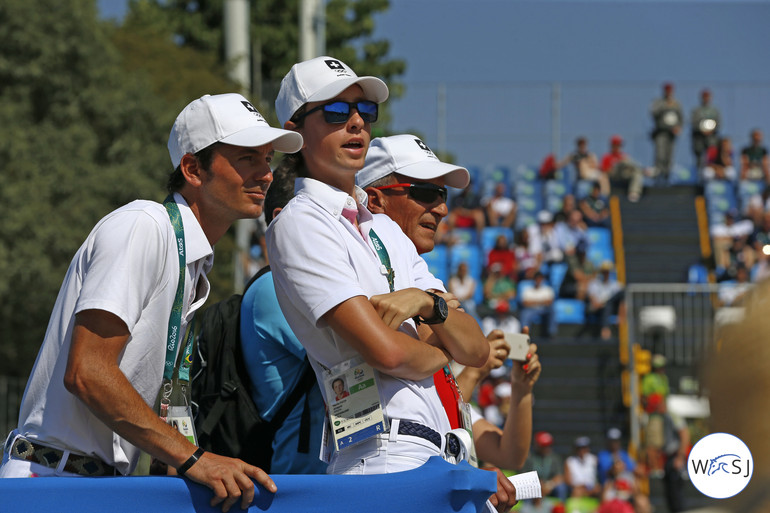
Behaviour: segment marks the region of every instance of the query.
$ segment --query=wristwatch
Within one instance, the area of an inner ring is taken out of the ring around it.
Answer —
[[[445,300],[441,296],[429,291],[424,291],[433,298],[434,302],[433,309],[433,316],[427,319],[423,318],[419,315],[414,317],[413,319],[417,325],[422,323],[427,324],[438,324],[443,323],[447,319],[449,310]]]

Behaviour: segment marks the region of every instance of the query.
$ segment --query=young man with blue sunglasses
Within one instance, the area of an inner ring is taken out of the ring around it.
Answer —
[[[374,77],[359,77],[339,59],[321,57],[296,64],[283,80],[275,107],[282,126],[303,134],[304,146],[295,158],[299,171],[294,197],[267,229],[268,248],[278,299],[289,324],[307,351],[330,410],[332,448],[328,473],[366,474],[396,472],[420,466],[432,456],[444,454],[450,428],[431,376],[453,358],[468,365],[483,365],[490,350],[475,320],[460,310],[447,309],[443,284],[432,276],[401,228],[385,216],[373,215],[365,209],[366,193],[355,185],[355,174],[363,167],[376,110],[369,103],[379,104],[389,96],[385,83]],[[344,374],[351,395],[335,403],[332,382]],[[360,427],[352,418],[363,418],[368,423]],[[346,415],[344,409],[363,416]]]

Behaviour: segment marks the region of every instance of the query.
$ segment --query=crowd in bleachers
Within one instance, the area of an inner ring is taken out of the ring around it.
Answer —
[[[441,229],[435,250],[424,256],[433,273],[445,282],[467,310],[478,318],[486,332],[497,327],[507,331],[518,331],[522,324],[538,329],[541,336],[553,336],[558,323],[584,324],[587,318],[600,324],[601,308],[592,308],[588,292],[592,281],[601,281],[601,268],[606,268],[614,282],[609,203],[598,182],[576,178],[576,171],[569,165],[557,170],[551,178],[543,179],[535,166],[521,166],[514,170],[500,166],[488,169],[470,168],[472,178],[469,186],[450,195],[448,201],[449,213]],[[596,316],[586,315],[594,309]],[[602,336],[609,336],[606,330],[602,330]]]

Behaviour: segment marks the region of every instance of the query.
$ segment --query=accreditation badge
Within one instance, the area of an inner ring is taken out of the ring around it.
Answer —
[[[478,459],[476,454],[472,428],[471,405],[465,402],[461,399],[458,399],[461,416],[462,428],[470,435],[470,441],[468,449],[468,462],[473,466],[478,468]]]
[[[183,435],[193,444],[197,446],[197,438],[192,417],[192,412],[190,406],[168,406],[168,412],[167,423],[176,429]]]
[[[324,371],[324,390],[327,401],[329,428],[334,450],[338,451],[346,447],[359,443],[379,434],[387,432],[388,424],[382,408],[376,371],[360,357],[356,357]]]

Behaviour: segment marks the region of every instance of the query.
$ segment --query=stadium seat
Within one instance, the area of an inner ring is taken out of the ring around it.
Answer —
[[[585,320],[585,303],[579,299],[557,298],[554,302],[554,313],[557,324],[584,324]]]
[[[482,229],[480,243],[483,255],[485,259],[489,252],[494,246],[496,240],[499,235],[505,235],[509,243],[513,243],[514,233],[513,229],[505,227],[486,227]]]
[[[518,182],[519,181],[532,182],[537,180],[538,175],[537,166],[534,166],[522,164],[516,168],[514,175],[514,181]]]
[[[557,295],[568,269],[568,264],[564,262],[557,262],[551,264],[549,268],[549,283]]]
[[[483,301],[483,288],[482,275],[484,267],[486,263],[481,252],[480,246],[476,245],[454,245],[449,250],[449,260],[450,276],[454,274],[457,268],[461,262],[466,262],[468,266],[468,273],[476,280],[477,284],[474,299],[478,305]]]
[[[484,183],[484,173],[482,168],[478,166],[464,166],[468,171],[471,179],[472,191],[478,194],[481,194]],[[449,188],[450,191],[455,189]]]
[[[734,189],[733,184],[729,182],[717,180],[707,181],[704,187],[704,194],[707,204],[707,209],[711,212],[716,211],[724,213],[733,208],[737,207],[736,195]]]
[[[704,283],[708,283],[708,272],[705,266],[701,264],[692,264],[688,270],[688,283],[695,284]]]
[[[502,183],[506,185],[505,195],[512,195],[513,173],[507,166],[497,165],[489,168],[484,171],[484,195],[491,195],[493,192],[495,184]]]
[[[738,183],[737,198],[741,211],[746,212],[749,201],[753,196],[761,196],[764,191],[765,186],[763,181],[747,180],[743,180]]]
[[[669,185],[696,185],[699,180],[697,170],[693,167],[686,167],[677,163],[670,172],[669,179]]]
[[[594,182],[590,180],[581,180],[583,179],[577,181],[575,188],[575,198],[577,202],[589,195],[591,192]]]
[[[609,228],[593,227],[589,227],[587,232],[588,236],[588,246],[586,254],[587,258],[596,266],[607,260],[614,263],[614,253],[611,242],[611,234]]]
[[[421,255],[428,265],[430,272],[445,284],[448,284],[450,275],[449,270],[449,251],[446,245],[441,244],[437,244],[431,252]]]
[[[536,212],[524,211],[518,210],[515,223],[515,231],[517,232],[525,229],[531,225],[536,224]]]
[[[456,238],[457,244],[462,245],[476,245],[479,243],[477,230],[474,228],[454,228],[452,231],[452,235]]]

